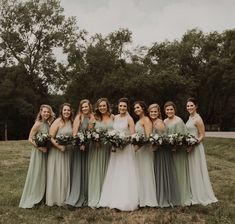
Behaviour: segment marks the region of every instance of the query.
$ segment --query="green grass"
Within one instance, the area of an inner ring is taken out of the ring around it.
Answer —
[[[18,206],[27,172],[31,152],[30,145],[27,141],[16,141],[0,142],[0,223],[8,224],[21,223],[41,223],[45,224],[64,223],[79,223],[83,224],[90,223],[129,223],[156,223],[167,224],[172,223],[176,224],[187,223],[192,223],[196,224],[201,223],[217,224],[222,224],[226,223],[231,224],[235,223],[235,170],[235,139],[208,138],[204,141],[207,157],[209,173],[214,190],[219,202],[205,207],[200,205],[188,207],[166,208],[162,209],[158,208],[143,208],[133,212],[122,212],[114,210],[106,209],[76,208],[70,207],[48,207],[43,204],[32,209],[24,209],[18,208]]]

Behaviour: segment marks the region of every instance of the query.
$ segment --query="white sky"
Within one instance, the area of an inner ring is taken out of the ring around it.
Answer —
[[[180,39],[185,32],[190,29],[197,28],[201,29],[205,33],[216,31],[221,32],[227,29],[231,29],[235,28],[235,0],[61,0],[61,5],[65,10],[65,14],[68,16],[76,16],[77,18],[78,26],[82,29],[86,29],[91,36],[96,33],[100,33],[104,35],[117,30],[120,28],[128,28],[132,33],[133,43],[135,46],[140,45],[150,46],[153,42],[160,42],[167,39],[171,41],[175,39]]]

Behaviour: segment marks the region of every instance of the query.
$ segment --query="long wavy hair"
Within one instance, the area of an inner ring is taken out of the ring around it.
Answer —
[[[46,104],[42,104],[40,107],[38,114],[37,114],[35,122],[36,121],[42,121],[42,118],[41,113],[43,109],[43,108],[47,108],[50,112],[50,116],[47,120],[47,121],[50,126],[55,118],[55,113],[53,111],[51,106]]]
[[[63,103],[60,107],[59,117],[60,117],[64,124],[65,124],[65,120],[62,113],[64,106],[68,106],[70,108],[71,112],[69,119],[72,123],[73,121],[73,112],[72,107],[70,103]]]
[[[78,117],[79,115],[80,119],[83,113],[82,112],[82,105],[85,103],[87,103],[89,107],[89,114],[92,114],[93,110],[92,105],[88,99],[85,99],[81,100],[79,104],[79,108],[77,114]]]
[[[144,101],[135,101],[133,105],[133,107],[137,104],[141,105],[140,106],[143,110],[145,116],[149,117],[147,107]]]
[[[102,120],[102,115],[100,111],[99,110],[99,104],[104,101],[105,103],[106,101],[107,108],[107,112],[110,117],[111,113],[111,110],[109,102],[107,98],[101,98],[97,100],[95,110],[95,119],[100,120]]]

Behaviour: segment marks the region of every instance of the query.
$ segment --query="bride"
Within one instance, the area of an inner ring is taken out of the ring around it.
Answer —
[[[132,145],[130,144],[121,149],[117,149],[113,152],[111,154],[107,172],[104,182],[100,199],[99,204],[100,207],[104,207],[115,208],[124,211],[132,211],[138,208],[138,200],[137,181],[137,177],[135,167],[135,153]],[[115,116],[113,126],[115,130],[127,133],[129,135],[134,133],[134,122],[132,118],[129,114],[127,110],[128,104],[128,98],[121,98],[118,103],[119,114]]]

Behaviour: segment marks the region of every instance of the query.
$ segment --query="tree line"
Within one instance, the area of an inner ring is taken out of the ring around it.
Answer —
[[[81,99],[88,98],[94,104],[99,97],[106,97],[110,100],[114,110],[118,99],[123,96],[128,97],[131,104],[136,100],[143,100],[148,104],[156,102],[162,107],[165,101],[170,100],[174,101],[178,107],[178,114],[186,120],[185,101],[190,95],[196,97],[200,103],[199,111],[209,129],[230,130],[235,130],[235,96],[234,92],[235,82],[235,29],[226,30],[220,33],[216,32],[204,33],[198,29],[188,30],[179,40],[158,42],[153,43],[150,47],[138,46],[131,50],[132,34],[130,30],[121,28],[105,36],[98,33],[90,37],[87,31],[79,28],[79,17],[66,17],[58,0],[45,1],[41,0],[33,1],[2,0],[0,6],[0,114],[0,140],[5,138],[12,139],[26,139],[41,103],[49,103],[57,113],[60,104],[66,101],[70,102],[76,111]],[[65,62],[59,60],[61,56],[54,49],[61,49]]]

